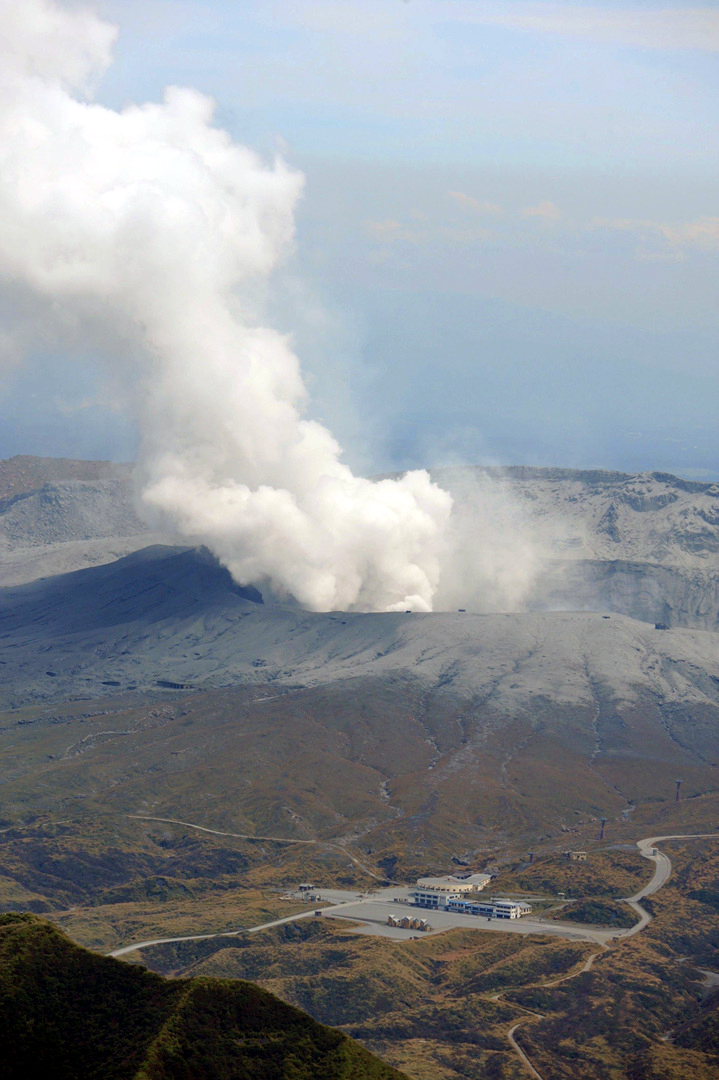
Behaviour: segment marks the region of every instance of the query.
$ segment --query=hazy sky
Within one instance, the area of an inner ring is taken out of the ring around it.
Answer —
[[[107,106],[157,99],[166,84],[192,85],[217,99],[217,123],[270,158],[278,152],[306,174],[294,256],[278,276],[268,304],[274,326],[293,332],[315,399],[310,413],[326,419],[346,448],[350,462],[368,471],[466,461],[668,470],[699,477],[719,476],[719,313],[716,296],[719,283],[719,8],[691,3],[537,3],[526,0],[242,0],[103,0],[97,8],[121,27],[115,62],[95,94]],[[126,457],[134,452],[134,430],[89,362],[71,363],[50,350],[7,375],[0,403],[0,452]]]

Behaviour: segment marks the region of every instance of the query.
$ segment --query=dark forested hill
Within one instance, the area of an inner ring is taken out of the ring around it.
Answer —
[[[0,917],[0,1070],[3,1080],[24,1080],[32,1075],[58,1080],[268,1080],[401,1080],[401,1075],[345,1036],[324,1026],[250,983],[201,978],[166,981],[146,970],[87,952],[74,944],[50,924],[32,915],[5,915]]]

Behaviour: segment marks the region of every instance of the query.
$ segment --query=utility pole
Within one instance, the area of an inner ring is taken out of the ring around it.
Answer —
[[[605,818],[601,818],[601,826],[599,838],[600,841],[604,840],[605,836],[605,830],[607,819]]]
[[[529,852],[528,854],[529,864],[531,865],[533,864],[534,852]]]
[[[676,779],[676,787],[675,802],[680,802],[680,788],[682,783],[682,779]]]

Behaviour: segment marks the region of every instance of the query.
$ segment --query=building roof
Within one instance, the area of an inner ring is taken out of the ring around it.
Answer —
[[[482,887],[491,880],[490,875],[482,874],[474,874],[467,877],[459,878],[450,875],[438,877],[424,877],[417,880],[417,888],[460,891],[469,891],[478,887]]]

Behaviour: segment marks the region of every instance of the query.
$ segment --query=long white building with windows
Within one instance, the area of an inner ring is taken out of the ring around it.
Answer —
[[[489,918],[516,919],[531,912],[531,906],[525,903],[512,901],[504,898],[489,898],[485,901],[480,901],[475,894],[487,887],[491,879],[490,875],[476,874],[463,878],[450,876],[434,878],[420,878],[412,894],[412,902],[415,906],[437,910],[443,910]]]
[[[447,910],[472,915],[488,918],[507,919],[516,919],[531,913],[531,907],[528,903],[501,898],[491,898],[486,901],[476,902],[460,899],[448,901]]]

